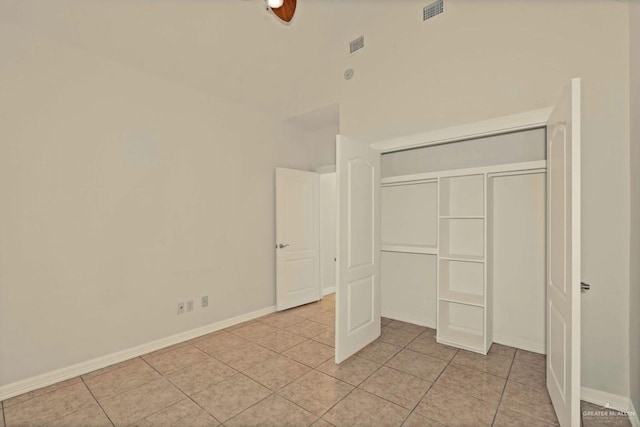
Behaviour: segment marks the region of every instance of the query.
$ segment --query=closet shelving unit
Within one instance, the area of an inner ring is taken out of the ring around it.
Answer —
[[[486,325],[490,324],[490,314],[487,306],[488,294],[486,275],[486,174],[446,176],[439,179],[440,196],[438,225],[440,238],[438,292],[438,341],[477,352],[486,353],[488,340]]]
[[[382,178],[382,251],[428,254],[437,256],[437,278],[436,317],[438,342],[479,353],[486,354],[493,341],[493,316],[490,262],[491,244],[487,237],[490,233],[488,205],[491,196],[488,178],[493,174],[520,171],[545,170],[547,161],[531,161],[463,169],[432,172]]]

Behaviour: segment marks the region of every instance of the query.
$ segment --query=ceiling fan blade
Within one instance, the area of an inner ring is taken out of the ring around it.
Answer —
[[[285,22],[290,22],[294,16],[296,8],[297,0],[285,0],[282,6],[278,8],[273,8],[271,9],[276,16]]]

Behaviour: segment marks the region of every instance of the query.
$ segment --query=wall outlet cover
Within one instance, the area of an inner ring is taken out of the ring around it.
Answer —
[[[203,308],[208,307],[209,302],[208,300],[208,296],[203,296],[201,299],[201,305]]]

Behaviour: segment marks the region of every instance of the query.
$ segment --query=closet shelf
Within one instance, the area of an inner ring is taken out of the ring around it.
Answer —
[[[485,353],[484,344],[484,335],[465,331],[448,327],[439,332],[437,338],[437,342],[443,344],[452,346],[476,352]]]
[[[445,301],[480,307],[484,307],[484,296],[462,292],[459,292],[447,290],[440,290],[440,299]]]
[[[437,247],[433,246],[419,246],[405,245],[401,245],[381,244],[381,251],[388,252],[412,253],[416,254],[420,254],[437,255],[438,251]]]

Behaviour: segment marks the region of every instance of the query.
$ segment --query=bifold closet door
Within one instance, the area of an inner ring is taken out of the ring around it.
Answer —
[[[546,270],[546,175],[544,171],[489,177],[489,224],[488,237],[490,250],[489,259],[489,279],[492,284],[493,302],[493,338],[494,342],[544,354],[546,330],[545,326],[546,300],[545,282]]]

